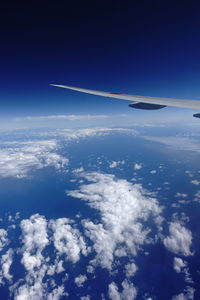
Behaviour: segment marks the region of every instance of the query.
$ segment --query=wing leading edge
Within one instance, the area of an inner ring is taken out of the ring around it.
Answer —
[[[111,98],[119,99],[128,101],[132,101],[136,102],[129,105],[131,107],[137,108],[140,109],[159,109],[168,106],[180,107],[183,108],[196,109],[200,110],[200,101],[190,100],[171,98],[150,97],[146,96],[142,96],[132,95],[117,93],[108,92],[93,90],[63,85],[51,84],[53,86],[57,87],[64,88],[89,94],[100,96]],[[200,114],[195,114],[192,116],[199,117],[200,117]]]

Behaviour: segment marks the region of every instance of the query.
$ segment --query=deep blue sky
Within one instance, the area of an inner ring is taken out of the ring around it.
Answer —
[[[97,114],[129,112],[126,102],[104,99],[50,87],[49,83],[65,84],[91,88],[143,95],[196,99],[200,99],[200,34],[199,5],[193,1],[72,1],[48,1],[4,1],[1,6],[0,19],[0,34],[1,38],[0,57],[0,94],[0,117],[15,117],[31,115],[78,114],[93,113]]]

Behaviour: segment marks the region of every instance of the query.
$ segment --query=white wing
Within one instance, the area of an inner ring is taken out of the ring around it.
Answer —
[[[187,100],[171,98],[150,97],[146,96],[141,96],[116,93],[99,91],[86,89],[75,87],[63,85],[51,84],[53,86],[64,88],[81,92],[89,94],[95,95],[112,98],[120,99],[124,100],[138,102],[129,105],[132,107],[143,109],[158,109],[167,106],[172,106],[186,108],[195,109],[199,109],[200,111],[200,101],[191,100]],[[200,117],[200,114],[196,114],[193,116]]]

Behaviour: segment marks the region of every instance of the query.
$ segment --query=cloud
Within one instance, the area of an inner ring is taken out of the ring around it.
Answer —
[[[69,295],[65,290],[65,284],[59,285],[45,277],[65,272],[64,262],[60,257],[64,255],[65,260],[72,262],[73,264],[78,262],[81,254],[86,256],[89,252],[90,248],[86,246],[85,242],[81,234],[72,220],[65,218],[61,218],[47,221],[45,217],[38,214],[34,214],[29,219],[25,219],[20,222],[20,227],[22,231],[21,239],[23,244],[20,251],[22,255],[21,263],[24,267],[26,271],[26,275],[23,279],[19,279],[10,289],[15,299],[45,299],[54,300]],[[6,254],[2,262],[3,270],[2,275],[8,279],[11,278],[8,271],[12,262],[8,261],[8,254]],[[81,287],[87,278],[86,275],[79,275],[75,280],[77,286]],[[51,256],[45,255],[45,249],[50,245],[54,245],[56,252],[51,250]],[[62,279],[62,284],[68,277],[66,271]]]
[[[44,249],[49,243],[47,232],[47,223],[46,219],[38,214],[34,214],[29,219],[25,219],[21,221],[20,225],[22,232],[22,237],[23,245],[21,249],[22,257],[21,262],[27,272],[27,274],[23,280],[19,280],[14,286],[11,290],[15,294],[15,299],[19,300],[24,299],[43,299],[45,292],[45,284],[43,283],[43,279],[46,273],[47,269],[45,258],[42,253]]]
[[[133,300],[135,299],[137,295],[137,291],[133,284],[134,283],[130,283],[125,279],[122,283],[122,289],[123,287],[121,294],[118,290],[118,289],[117,285],[113,282],[109,285],[108,294],[110,299],[113,300]]]
[[[28,116],[20,118],[17,118],[14,120],[19,121],[31,121],[48,120],[67,120],[71,121],[84,120],[92,120],[105,119],[110,118],[110,115],[48,115],[46,116]],[[120,115],[121,117],[127,115]]]
[[[81,300],[90,300],[91,299],[90,295],[86,295],[88,296],[84,296],[79,299]],[[102,298],[102,300],[103,300],[103,299]]]
[[[135,263],[128,263],[125,267],[126,278],[127,277],[133,277],[137,271],[138,269],[138,268]]]
[[[36,135],[37,135],[54,138],[62,138],[69,141],[73,140],[77,140],[83,138],[91,137],[96,136],[103,136],[110,135],[114,133],[121,133],[130,135],[135,136],[136,136],[140,133],[138,131],[134,129],[124,128],[101,127],[95,127],[93,128],[73,129],[51,130],[38,133],[37,131]]]
[[[35,141],[19,142],[8,143],[4,144],[2,149],[0,149],[0,177],[15,177],[19,178],[26,177],[32,169],[40,169],[48,166],[52,166],[56,168],[56,169],[60,169],[67,165],[68,165],[69,160],[54,152],[58,149],[58,143],[54,140],[39,140]]]
[[[82,167],[75,169],[73,171],[74,174],[80,173],[84,171],[84,168]]]
[[[187,262],[184,261],[180,258],[175,257],[174,260],[174,270],[178,273],[180,273],[184,267],[185,268],[187,266]]]
[[[194,201],[200,203],[200,191],[198,191],[195,195]]]
[[[170,235],[163,240],[165,241],[163,241],[166,248],[170,251],[176,254],[181,254],[185,256],[193,255],[190,249],[190,248],[192,244],[192,232],[184,227],[180,222],[176,221],[177,222],[171,222],[169,227],[169,231]]]
[[[120,300],[121,298],[120,293],[119,293],[117,285],[113,282],[109,285],[109,287],[108,294],[110,299],[113,300]]]
[[[115,168],[120,165],[124,165],[125,163],[125,161],[123,160],[121,161],[112,161],[109,166],[109,168]]]
[[[42,250],[47,246],[49,242],[47,234],[47,222],[44,217],[37,214],[30,216],[30,219],[28,219],[22,220],[20,225],[22,232],[23,240],[23,244],[24,244],[22,249],[23,253],[23,256],[21,261],[27,271],[32,272],[33,272],[35,268],[39,268],[41,265],[43,261]]]
[[[54,245],[57,250],[59,255],[60,255],[64,254],[66,259],[67,260],[72,261],[70,262],[75,263],[80,260],[80,255],[82,254],[86,256],[89,252],[90,248],[87,247],[85,242],[79,230],[75,228],[72,227],[73,223],[72,221],[66,218],[61,218],[59,219],[50,221],[50,226],[53,231],[53,239]]]
[[[150,173],[152,174],[156,174],[158,172],[155,170],[151,170]]]
[[[69,296],[67,292],[64,292],[65,288],[64,284],[60,285],[62,286],[59,286],[52,291],[52,292],[47,295],[46,294],[47,300],[57,300],[61,298],[62,297],[67,297]]]
[[[200,180],[191,180],[191,183],[198,186],[199,184],[200,186]]]
[[[87,276],[85,275],[80,274],[79,276],[74,279],[76,280],[74,280],[76,285],[79,287],[83,287],[84,282],[87,280]]]
[[[1,260],[1,264],[0,279],[1,283],[3,278],[4,278],[8,280],[9,281],[11,281],[12,277],[12,276],[9,271],[10,271],[10,267],[12,263],[13,251],[11,248],[3,255],[2,255]]]
[[[175,195],[175,197],[186,198],[188,197],[188,194],[184,193],[177,192]]]
[[[186,287],[186,290],[185,288],[184,292],[172,297],[172,300],[194,300],[194,295],[195,289],[192,287]]]
[[[117,128],[86,128],[84,129],[69,129],[48,131],[36,133],[32,132],[31,135],[32,140],[26,141],[2,142],[0,144],[0,177],[8,177],[23,178],[28,176],[31,172],[31,171],[47,167],[53,167],[58,170],[63,169],[69,164],[69,159],[57,153],[62,146],[61,140],[69,141],[76,141],[80,139],[88,137],[101,136],[109,135],[113,133],[120,133],[134,135],[134,136],[138,134],[135,130],[131,129]],[[38,141],[38,136],[47,138],[51,137],[51,139],[47,139],[39,140]],[[123,160],[119,164],[124,164]],[[37,140],[34,140],[36,134]]]
[[[11,294],[14,294],[14,298],[18,300],[25,299],[47,299],[52,300],[59,299],[63,296],[67,296],[64,285],[56,285],[51,286],[50,281],[45,279],[46,275],[52,276],[56,273],[60,273],[64,271],[63,262],[57,258],[54,260],[53,267],[50,261],[50,257],[44,255],[44,250],[51,242],[48,235],[48,226],[50,222],[47,221],[44,216],[38,214],[34,214],[29,219],[25,219],[21,221],[20,226],[22,233],[21,237],[23,245],[21,249],[22,258],[21,262],[24,267],[26,271],[26,275],[23,279],[19,279],[14,285],[10,287]]]
[[[149,241],[148,236],[150,229],[142,225],[141,221],[146,221],[151,217],[156,223],[155,218],[160,214],[162,210],[159,206],[157,200],[154,198],[139,185],[133,184],[125,180],[117,179],[114,175],[93,172],[91,173],[81,174],[90,183],[81,185],[78,190],[71,191],[67,191],[67,195],[84,200],[91,207],[99,211],[101,218],[101,223],[95,223],[89,220],[83,220],[82,223],[84,227],[86,236],[94,243],[93,247],[96,253],[96,256],[93,261],[94,265],[100,264],[103,268],[112,269],[112,264],[115,256],[119,256],[136,255],[141,246]]]
[[[135,170],[140,170],[142,168],[142,164],[136,163],[135,162],[134,169]]]
[[[200,141],[193,138],[185,137],[176,137],[172,136],[164,137],[144,136],[141,138],[143,138],[150,141],[160,143],[166,145],[172,149],[186,151],[200,152],[199,142]]]
[[[0,228],[0,250],[1,252],[3,248],[8,244],[7,231],[4,229]]]

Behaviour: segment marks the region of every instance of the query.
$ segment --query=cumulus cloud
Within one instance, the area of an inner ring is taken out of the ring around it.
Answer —
[[[194,300],[194,295],[195,289],[192,287],[186,287],[186,288],[183,293],[181,293],[175,296],[173,296],[172,300]]]
[[[155,170],[151,170],[150,173],[152,174],[156,174],[158,172]]]
[[[171,222],[169,227],[169,231],[170,235],[164,239],[164,244],[167,249],[172,252],[176,254],[181,254],[185,256],[193,255],[190,249],[192,244],[192,232],[183,226],[180,222],[176,221],[177,222]]]
[[[121,161],[112,161],[109,166],[109,168],[115,168],[120,165],[124,165],[125,163],[125,161],[123,160]]]
[[[138,269],[138,268],[135,263],[128,263],[125,267],[125,271],[126,277],[133,277],[137,271]]]
[[[13,293],[15,299],[44,299],[55,300],[68,295],[63,284],[59,286],[52,282],[44,279],[46,275],[53,276],[65,271],[62,258],[75,264],[80,258],[81,253],[86,256],[89,253],[90,249],[86,244],[81,234],[72,220],[65,218],[61,218],[53,220],[47,221],[45,217],[38,214],[34,214],[28,219],[21,220],[20,226],[22,231],[21,239],[23,244],[21,251],[22,257],[21,262],[27,272],[25,278],[18,281],[11,288],[11,293]],[[10,261],[12,252],[4,254],[6,255],[1,259],[3,270],[1,276],[11,280],[9,269],[12,262]],[[56,251],[55,257],[53,261],[50,257],[44,255],[44,251],[47,246],[52,243],[55,247]],[[79,275],[75,280],[77,286],[81,287],[87,278],[85,275]],[[67,280],[67,276],[65,272],[65,279],[61,281]]]
[[[93,261],[93,264],[99,264],[103,267],[111,270],[114,256],[136,255],[141,246],[147,242],[149,242],[148,237],[150,229],[142,225],[141,221],[146,221],[151,217],[155,222],[155,218],[161,213],[161,209],[158,204],[157,200],[148,193],[139,185],[135,185],[125,180],[116,179],[114,175],[93,172],[91,173],[85,173],[83,177],[91,183],[80,185],[79,190],[67,191],[67,194],[76,198],[79,198],[87,202],[89,206],[99,211],[101,218],[101,223],[95,223],[89,220],[83,220],[83,224],[85,231],[85,233],[94,243],[93,247],[96,252],[96,256]]]
[[[122,283],[122,292],[119,292],[116,283],[112,282],[109,286],[108,291],[109,298],[112,300],[133,300],[136,298],[137,294],[137,290],[134,286],[133,283],[129,283],[128,280],[125,279]]]
[[[142,164],[136,163],[135,162],[134,169],[135,170],[140,170],[142,168]]]
[[[84,171],[84,168],[82,167],[75,169],[73,171],[74,174],[80,173]]]
[[[44,279],[46,275],[51,276],[56,273],[60,273],[64,271],[63,262],[56,257],[53,264],[50,263],[50,257],[44,255],[44,249],[48,246],[51,241],[48,235],[48,226],[52,221],[48,222],[45,217],[38,214],[34,214],[29,219],[25,219],[21,221],[20,225],[22,232],[21,238],[23,245],[21,249],[22,258],[21,262],[24,267],[26,271],[26,275],[23,279],[19,279],[10,289],[12,294],[14,294],[14,298],[18,300],[25,299],[35,300],[36,299],[44,299],[55,300],[68,295],[65,291],[65,287],[63,284],[59,286],[60,285],[53,284],[51,287],[51,281],[46,280]]]
[[[199,184],[200,186],[200,180],[191,180],[191,183],[198,186]]]
[[[46,219],[42,216],[41,216],[37,214],[32,216],[31,215],[30,219],[26,219],[21,221],[21,227],[23,238],[23,253],[22,262],[24,266],[27,271],[32,272],[35,268],[39,268],[41,265],[43,261],[42,250],[46,247],[49,242],[47,234],[47,223]]]
[[[184,193],[177,192],[175,196],[175,197],[186,198],[188,197],[188,194]]]
[[[109,285],[109,287],[108,294],[110,299],[113,300],[120,300],[121,298],[120,293],[119,293],[117,285],[113,282]]]
[[[58,259],[57,257],[52,264],[48,266],[47,274],[52,276],[53,275],[56,273],[58,274],[65,271],[64,267],[63,266],[63,261]]]
[[[9,271],[10,271],[10,267],[12,263],[13,251],[12,249],[8,249],[8,250],[3,256],[2,254],[1,261],[1,265],[0,278],[1,282],[3,278],[8,279],[6,280],[11,281],[12,277],[12,276]]]
[[[37,140],[39,141],[15,142],[11,143],[7,143],[4,147],[0,149],[0,177],[15,177],[20,178],[24,177],[33,169],[40,169],[48,166],[52,166],[58,169],[62,168],[68,164],[68,159],[63,157],[55,152],[59,146],[55,140]]]
[[[87,276],[85,275],[80,274],[79,276],[74,279],[76,280],[74,280],[76,285],[79,287],[83,287],[84,282],[87,280]]]
[[[0,228],[0,251],[8,244],[7,231],[5,230],[6,229]]]
[[[52,291],[52,292],[47,295],[45,296],[47,296],[47,300],[59,300],[60,298],[66,296],[64,297],[68,297],[69,296],[67,292],[63,291],[65,290],[65,286],[62,284],[63,285],[59,286]]]
[[[90,295],[86,295],[88,296],[83,296],[79,299],[84,300],[90,300],[91,299]],[[103,300],[103,299],[102,298],[102,300]]]
[[[174,270],[178,273],[180,273],[184,267],[185,268],[187,266],[187,262],[184,261],[180,258],[175,257],[174,260]]]
[[[199,202],[200,204],[200,191],[198,191],[195,195],[194,201],[197,202]]]
[[[86,256],[89,252],[90,248],[87,247],[85,242],[79,230],[75,228],[72,227],[73,222],[70,220],[66,218],[61,218],[59,219],[50,221],[50,225],[53,231],[53,239],[54,245],[60,255],[64,254],[67,261],[68,260],[72,262],[72,263],[76,263],[80,259],[80,255],[82,254]]]

